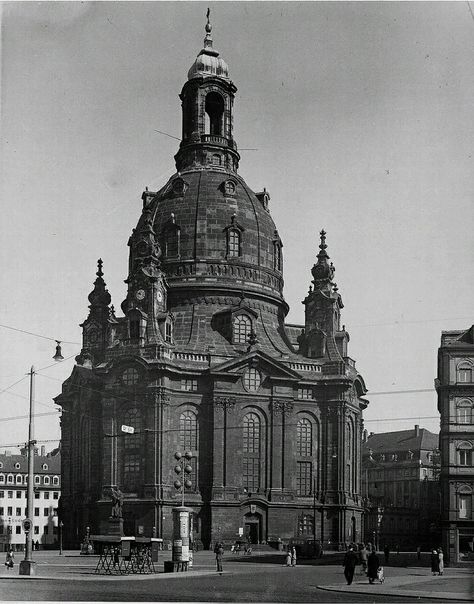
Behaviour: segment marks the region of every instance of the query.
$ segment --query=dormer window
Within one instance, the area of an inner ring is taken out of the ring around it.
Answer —
[[[21,465],[20,467],[20,463],[16,462],[18,463],[15,463],[15,469],[20,469]]]
[[[238,315],[234,318],[233,329],[233,344],[247,344],[249,339],[252,328],[252,323],[250,318],[246,315]]]
[[[242,255],[242,234],[244,230],[238,223],[236,220],[236,216],[234,213],[231,218],[231,224],[223,229],[226,233],[227,246],[226,253],[226,258],[239,257]]]
[[[224,183],[224,191],[225,195],[229,196],[233,196],[234,195],[236,190],[236,186],[234,182],[231,180],[229,180]]]
[[[186,188],[185,183],[182,178],[177,178],[173,181],[172,186],[173,193],[177,195],[183,195],[185,191]]]

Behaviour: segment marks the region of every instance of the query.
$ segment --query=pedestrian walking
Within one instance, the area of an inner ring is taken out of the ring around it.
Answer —
[[[351,585],[358,560],[358,556],[354,551],[353,545],[350,545],[348,550],[345,554],[343,563],[344,571],[344,575],[346,579],[348,585]]]
[[[367,573],[367,564],[369,553],[369,552],[365,544],[364,544],[361,549],[359,553],[361,564],[361,573]]]
[[[216,567],[217,565],[216,571],[220,573],[224,572],[223,571],[222,561],[224,552],[223,544],[220,542],[216,542],[215,549],[214,547],[214,552],[216,556]]]
[[[286,566],[289,567],[291,566],[291,550],[290,546],[287,547],[286,558]]]
[[[431,571],[433,576],[434,576],[439,573],[439,557],[438,553],[436,549],[433,549],[431,553]]]
[[[421,547],[419,546],[418,545],[416,549],[417,555],[417,560],[421,560]]]
[[[438,553],[438,571],[439,575],[443,575],[444,569],[444,556],[442,548],[441,547],[437,549]]]
[[[387,543],[384,547],[383,552],[384,550],[385,563],[388,564],[390,552],[390,549]]]
[[[296,548],[294,546],[291,551],[291,566],[294,567],[296,566],[297,558]]]
[[[10,547],[7,551],[6,556],[5,565],[7,568],[7,570],[13,569],[14,565],[14,553],[12,547]]]
[[[367,561],[367,574],[370,584],[374,584],[373,583],[378,577],[378,570],[380,566],[380,560],[374,549],[369,555]]]

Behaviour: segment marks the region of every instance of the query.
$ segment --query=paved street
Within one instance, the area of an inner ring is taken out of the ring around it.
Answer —
[[[345,586],[340,564],[314,566],[310,564],[302,564],[293,569],[283,566],[283,556],[260,556],[250,559],[245,558],[226,560],[222,577],[215,572],[214,560],[212,552],[201,552],[196,555],[195,571],[178,575],[166,574],[130,576],[103,576],[99,578],[94,573],[97,557],[82,557],[72,553],[60,557],[57,552],[39,552],[34,554],[37,562],[37,576],[33,578],[18,576],[18,563],[12,573],[2,566],[0,573],[0,596],[1,600],[102,601],[194,601],[231,602],[405,602],[414,596],[420,601],[433,601],[433,592],[441,593],[453,601],[451,592],[468,594],[471,589],[472,569],[459,571],[448,569],[445,577],[432,578],[427,568],[413,568],[393,567],[387,568],[387,582],[383,585],[368,586],[366,578],[357,574],[353,586]],[[160,571],[164,568],[161,560],[158,566]],[[415,595],[414,588],[421,592]]]

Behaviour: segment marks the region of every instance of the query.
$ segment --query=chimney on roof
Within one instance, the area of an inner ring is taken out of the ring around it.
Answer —
[[[46,449],[45,445],[41,445],[41,456],[43,456],[43,458],[46,454]]]
[[[414,426],[415,432],[415,437],[418,437],[420,433],[419,426],[420,425],[416,425]]]
[[[362,442],[365,443],[367,442],[368,434],[368,433],[367,429],[364,429],[363,434]]]
[[[370,432],[369,437],[372,437],[374,434],[374,432]]]

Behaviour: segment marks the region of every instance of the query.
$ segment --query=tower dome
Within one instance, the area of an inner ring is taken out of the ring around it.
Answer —
[[[227,63],[221,58],[219,56],[219,52],[213,48],[213,43],[211,35],[212,27],[209,20],[210,10],[208,9],[207,13],[206,34],[204,41],[204,47],[200,52],[188,72],[188,80],[198,77],[212,76],[216,76],[228,79],[229,78],[228,67]]]

